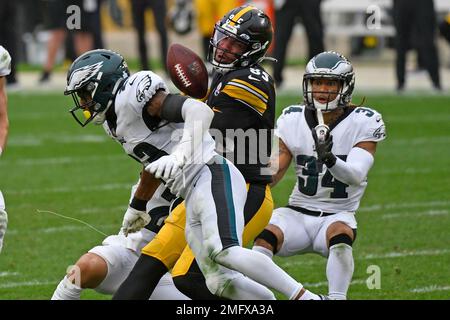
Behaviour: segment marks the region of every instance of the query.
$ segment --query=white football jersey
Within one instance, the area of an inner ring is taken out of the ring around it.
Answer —
[[[4,47],[0,45],[0,76],[6,76],[10,74],[11,70],[11,58],[8,52]]]
[[[168,88],[161,77],[150,71],[141,71],[128,78],[118,92],[113,106],[117,117],[115,123],[104,122],[103,126],[106,132],[122,145],[126,153],[139,161],[145,166],[165,155],[170,154],[182,137],[184,123],[173,123],[150,116],[144,107],[153,96],[157,90],[162,89],[168,92]],[[215,155],[214,149],[216,144],[210,135],[205,135],[203,143],[203,149],[193,155],[193,161],[189,161],[184,167],[182,172],[172,180],[166,182],[166,186],[175,194],[180,193],[185,194],[187,188],[203,165]]]
[[[297,178],[296,184],[289,199],[289,205],[305,208],[311,210],[329,212],[353,212],[357,210],[367,184],[367,178],[359,186],[350,186],[335,179],[324,164],[318,163],[314,140],[310,131],[318,124],[313,112],[300,105],[294,105],[286,108],[278,119],[275,133],[286,145],[293,156]],[[335,125],[330,127],[333,138],[332,152],[344,161],[352,148],[359,142],[368,141],[378,142],[384,140],[386,136],[384,123],[380,114],[372,109],[363,107],[348,108],[344,115],[337,121]]]

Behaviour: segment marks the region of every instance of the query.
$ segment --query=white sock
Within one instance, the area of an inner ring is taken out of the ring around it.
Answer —
[[[273,258],[273,251],[262,246],[261,246],[256,245],[252,247],[252,250],[259,252],[265,255],[271,259]]]
[[[80,300],[80,296],[83,289],[79,287],[74,284],[65,276],[58,285],[52,296],[51,300]]]
[[[343,243],[339,243],[330,247],[329,251],[329,255],[326,268],[326,273],[329,286],[329,295],[330,299],[341,300],[345,300],[352,277],[354,269],[354,263],[352,253],[352,246]]]
[[[222,292],[221,297],[227,298],[233,300],[276,300],[276,299],[272,291],[271,291],[266,287],[254,281],[247,277],[240,275],[239,277],[235,278],[230,281]]]
[[[174,283],[170,274],[166,273],[160,280],[157,285],[149,299],[152,300],[191,300],[177,289]]]
[[[259,252],[238,246],[234,246],[224,250],[216,256],[215,261],[226,267],[237,271],[259,283],[283,293],[285,296],[290,298],[298,293],[303,286],[290,276],[282,269],[278,266],[269,258],[265,255]]]

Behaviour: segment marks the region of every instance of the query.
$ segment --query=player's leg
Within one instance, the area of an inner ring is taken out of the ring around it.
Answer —
[[[310,217],[301,214],[289,208],[282,207],[275,210],[269,223],[265,229],[257,236],[252,249],[272,258],[274,254],[285,257],[304,253],[312,251],[312,240],[309,236],[307,230],[307,225],[311,225]],[[299,294],[299,299],[311,300],[312,299],[320,299],[320,296],[312,293],[303,287]]]
[[[243,243],[246,244],[253,240],[263,229],[269,221],[272,214],[273,206],[273,201],[269,185],[255,184],[247,184],[247,195],[244,212],[245,225],[243,235]],[[172,274],[175,284],[179,290],[191,298],[205,300],[221,299],[210,292],[206,286],[205,279],[195,260],[191,249],[187,246],[180,257],[172,270]]]
[[[192,199],[192,212],[187,211],[187,215],[191,221],[187,221],[186,228],[190,224],[199,222],[195,218],[200,220],[203,236],[201,245],[205,248],[206,254],[215,262],[223,266],[237,271],[259,283],[274,289],[291,298],[297,298],[301,292],[303,286],[292,278],[264,254],[244,248],[240,246],[240,233],[243,227],[243,213],[246,195],[244,179],[240,173],[228,160],[222,158],[212,164],[207,165],[207,171],[202,173],[191,193]],[[197,257],[197,252],[186,232],[189,244]],[[204,276],[208,279],[203,269]]]
[[[186,246],[186,241],[184,237],[184,228],[186,219],[185,214],[184,204],[180,204],[174,209],[166,220],[164,225],[152,241],[147,244],[142,250],[142,253],[129,275],[114,295],[112,299],[123,300],[131,299],[134,300],[140,299],[145,300],[149,299],[160,280],[168,270],[172,268]]]
[[[90,253],[95,253],[102,258],[107,264],[108,272],[100,284],[93,288],[100,293],[111,295],[115,293],[121,284],[127,277],[133,268],[138,258],[138,254],[135,252],[123,246],[100,246],[90,250]],[[152,300],[187,300],[188,298],[179,291],[175,286],[169,273],[166,273],[160,280],[150,298]]]
[[[329,287],[329,298],[341,300],[346,299],[347,293],[352,277],[354,269],[354,264],[352,250],[352,245],[355,239],[356,231],[356,221],[353,214],[349,213],[341,213],[331,216],[325,217],[323,224],[314,241],[314,251],[318,252],[325,256],[328,256],[326,271]]]
[[[212,248],[208,245],[204,246],[205,242],[203,225],[199,224],[197,219],[188,219],[186,226],[186,236],[198,262],[201,271],[205,277],[206,286],[211,293],[219,297],[235,300],[271,300],[276,299],[270,290],[240,273],[225,267],[217,263],[210,258],[208,254]],[[209,203],[203,203],[206,209],[213,209],[206,212],[212,212],[211,216],[215,216],[214,212],[215,208],[210,208]],[[191,217],[190,201],[187,207],[187,215]],[[214,233],[218,233],[214,229],[208,228],[207,234]],[[196,196],[195,199],[202,200]]]
[[[79,300],[82,290],[88,288],[96,288],[105,278],[108,273],[108,266],[106,261],[100,256],[94,253],[89,252],[80,257],[76,264],[70,270],[66,276],[61,280],[53,294],[51,300]]]
[[[3,196],[1,192],[0,190],[0,254],[3,246],[3,241],[6,231],[8,222],[8,218],[6,210]]]

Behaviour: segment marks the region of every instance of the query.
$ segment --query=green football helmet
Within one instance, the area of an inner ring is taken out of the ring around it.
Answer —
[[[122,84],[130,75],[127,65],[123,57],[119,53],[104,49],[97,49],[85,53],[80,56],[74,61],[69,69],[67,76],[67,86],[64,92],[65,96],[71,94],[76,105],[70,109],[70,112],[78,123],[83,127],[92,121],[96,124],[101,124],[105,121],[106,113],[109,108],[112,104],[117,93]],[[82,115],[78,114],[82,111]]]

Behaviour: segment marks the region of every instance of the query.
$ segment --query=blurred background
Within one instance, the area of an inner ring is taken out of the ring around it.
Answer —
[[[271,69],[280,90],[292,90],[301,86],[296,80],[310,57],[324,50],[335,50],[347,56],[357,67],[358,84],[360,89],[409,91],[419,89],[441,92],[450,90],[450,0],[267,0],[246,1],[242,0],[229,0],[225,1],[205,0],[20,0],[14,1],[0,0],[0,44],[7,48],[13,57],[15,71],[8,79],[9,90],[29,90],[58,89],[64,86],[64,74],[73,59],[86,50],[103,47],[117,51],[126,57],[132,70],[149,69],[164,73],[164,56],[169,44],[176,42],[186,45],[204,57],[214,23],[231,8],[244,3],[250,3],[261,8],[273,18],[275,29],[275,37],[270,54],[280,61]]]

